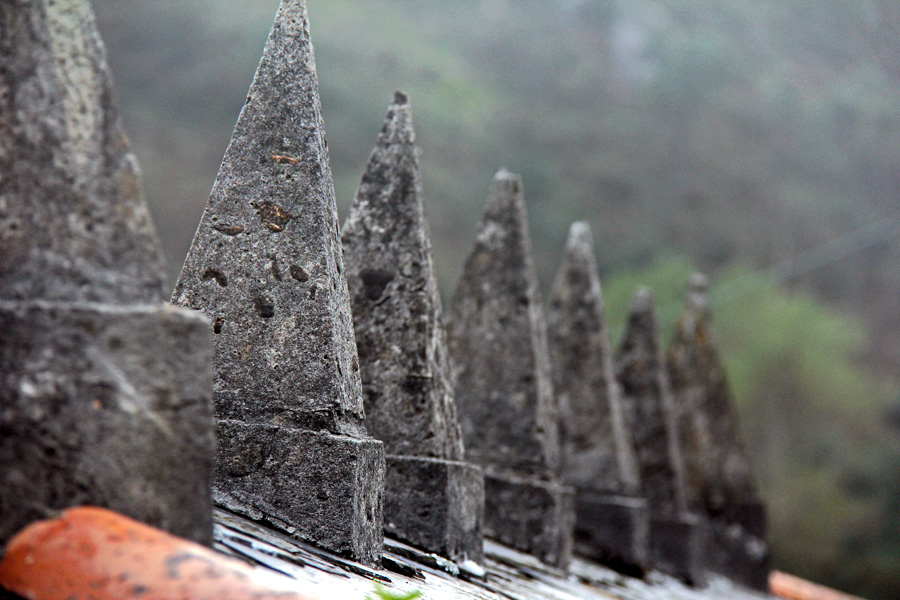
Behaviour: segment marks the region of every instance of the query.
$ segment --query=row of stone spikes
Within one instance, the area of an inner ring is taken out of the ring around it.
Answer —
[[[136,164],[120,124],[101,42],[88,3],[14,0],[0,5],[0,332],[0,543],[30,521],[72,504],[102,504],[199,542],[211,541],[210,489],[219,504],[359,561],[379,561],[383,532],[459,561],[480,560],[483,533],[565,568],[574,544],[578,551],[629,572],[658,567],[699,583],[705,570],[715,570],[756,586],[765,584],[764,516],[738,438],[725,379],[711,344],[703,284],[694,282],[667,361],[661,359],[649,295],[639,292],[614,375],[589,232],[576,223],[551,297],[549,340],[534,276],[521,182],[508,172],[499,173],[453,301],[446,335],[433,270],[411,117],[406,96],[396,95],[340,237],[304,1],[283,0],[170,304],[163,303],[163,272],[158,243],[139,189]]]

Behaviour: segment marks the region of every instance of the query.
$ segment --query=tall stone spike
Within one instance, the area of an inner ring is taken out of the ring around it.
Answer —
[[[142,303],[163,301],[164,270],[159,244],[146,206],[141,195],[137,162],[123,130],[102,43],[88,2],[77,2],[64,8],[48,2],[4,1],[0,26],[0,213],[0,298],[11,300],[85,301],[115,303]]]
[[[686,493],[684,464],[681,450],[677,417],[660,344],[652,294],[649,289],[641,288],[634,295],[624,336],[617,357],[617,377],[623,389],[623,398],[640,468],[643,496],[647,499],[650,511],[650,561],[655,568],[680,577],[694,584],[705,581],[707,532],[706,523],[696,515],[689,513]]]
[[[434,274],[430,237],[425,216],[420,174],[409,98],[396,92],[343,230],[344,259],[352,303],[368,431],[385,445],[387,468],[385,486],[385,532],[427,550],[459,560],[482,560],[483,476],[480,467],[464,462],[463,441],[457,417],[441,303]]]
[[[137,164],[121,125],[103,45],[88,1],[12,0],[0,3],[0,352],[0,546],[27,523],[73,505],[99,504],[205,544],[212,541],[212,517],[209,488],[214,451],[211,393],[211,354],[207,319],[192,311],[164,305],[162,256],[140,188]]]
[[[452,301],[448,333],[456,376],[456,396],[467,453],[485,469],[485,535],[535,555],[546,562],[565,568],[571,556],[574,509],[573,490],[559,484],[558,406],[554,397],[547,345],[546,328],[531,256],[531,246],[520,177],[502,170],[495,176],[493,190],[478,227],[474,249],[467,259]]]
[[[715,559],[710,568],[753,587],[764,589],[767,575],[768,552],[765,540],[765,508],[758,496],[749,463],[743,445],[724,368],[712,341],[712,328],[705,275],[695,274],[689,281],[684,309],[676,325],[674,335],[668,352],[667,365],[678,415],[680,433],[685,459],[688,494],[697,506],[697,510],[712,519],[710,555]]]
[[[305,1],[282,0],[255,76],[176,287],[172,302],[204,311],[213,322],[215,353],[215,404],[219,436],[215,488],[217,501],[228,507],[282,526],[301,538],[369,564],[380,560],[384,463],[382,444],[368,437],[363,426],[364,413],[348,290],[344,275],[332,176],[329,164]]]
[[[649,520],[646,501],[640,497],[640,480],[635,453],[623,412],[620,388],[616,381],[604,313],[591,233],[587,223],[577,222],[571,225],[562,263],[556,275],[550,297],[548,316],[549,345],[553,374],[553,385],[561,406],[562,476],[564,482],[576,489],[575,547],[578,552],[630,572],[641,572],[647,564]]]

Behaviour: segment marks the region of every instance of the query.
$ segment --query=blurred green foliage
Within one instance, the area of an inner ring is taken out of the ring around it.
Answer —
[[[636,284],[652,285],[665,323],[675,320],[685,279],[694,266],[712,273],[716,322],[749,445],[771,513],[776,566],[874,598],[900,598],[900,400],[896,383],[900,369],[900,242],[896,236],[864,240],[851,253],[812,269],[789,262],[774,278],[760,270],[897,212],[900,173],[900,4],[892,0],[457,0],[307,0],[340,211],[345,215],[392,93],[398,88],[411,93],[439,280],[445,294],[451,290],[466,254],[494,171],[503,166],[523,174],[537,265],[543,282],[553,274],[570,221],[589,220],[595,235],[610,315],[619,320]],[[258,60],[278,0],[94,0],[131,134],[144,171],[146,191],[174,274],[185,254]]]

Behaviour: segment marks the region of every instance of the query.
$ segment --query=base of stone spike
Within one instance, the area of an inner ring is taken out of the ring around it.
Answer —
[[[407,456],[387,455],[386,462],[384,512],[384,525],[386,533],[414,546],[458,561],[469,559],[479,563],[483,561],[483,545],[484,477],[481,468],[466,462]]]
[[[567,568],[572,556],[572,529],[574,521],[574,490],[566,486],[535,479],[517,478],[485,473],[485,517],[484,526],[485,536],[532,555],[549,564],[563,569]]]
[[[701,586],[705,584],[708,567],[708,542],[709,532],[708,523],[692,513],[669,518],[661,518],[651,517],[650,528],[650,563],[655,569],[676,577],[690,585]]]
[[[628,575],[642,576],[647,565],[649,556],[649,515],[645,499],[641,498],[607,495],[589,490],[577,489],[576,495],[575,548],[576,552]]]
[[[194,541],[211,544],[212,522],[210,491],[215,443],[212,410],[212,357],[208,320],[197,312],[165,305],[119,307],[87,303],[0,302],[0,479],[0,546],[24,525],[74,505],[100,505]]]
[[[264,520],[298,538],[365,564],[380,565],[383,539],[383,498],[385,463],[382,442],[369,438],[361,438],[221,419],[218,424],[219,445],[216,460],[214,495],[217,504],[258,521]]]
[[[747,532],[741,525],[712,521],[709,527],[709,553],[710,561],[709,570],[753,589],[764,591],[768,589],[769,561],[769,551],[765,541]]]

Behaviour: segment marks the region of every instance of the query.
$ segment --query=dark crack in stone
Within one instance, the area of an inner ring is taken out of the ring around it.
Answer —
[[[305,1],[282,0],[258,68],[173,295],[176,304],[201,310],[215,320],[215,396],[221,436],[237,436],[252,430],[261,437],[254,441],[271,454],[283,439],[306,439],[279,469],[268,465],[244,477],[219,468],[215,485],[218,497],[262,512],[296,530],[295,535],[368,563],[379,560],[381,544],[381,489],[383,482],[382,444],[368,437],[363,426],[364,413],[347,286],[344,277],[333,182],[329,163]],[[328,452],[330,462],[345,456],[354,465],[374,465],[378,468],[356,470],[352,484],[338,480],[340,469],[324,470],[314,487],[286,488],[278,479],[288,473],[313,486],[318,466],[311,458]],[[322,494],[335,499],[331,510],[336,519],[323,526],[315,498]],[[200,275],[209,268],[227,278],[227,287]],[[222,446],[240,454],[241,447],[224,438]],[[299,450],[321,444],[308,458]],[[329,434],[310,437],[304,431]]]
[[[388,455],[385,500],[385,531],[419,547],[455,558],[482,560],[483,481],[480,468],[463,462],[464,453],[454,397],[441,304],[433,268],[430,237],[425,215],[412,117],[407,97],[398,91],[391,104],[343,231],[344,259],[352,303],[366,413],[366,427],[373,436],[383,441]]]
[[[503,170],[495,176],[493,190],[479,224],[474,247],[466,261],[452,301],[448,332],[455,373],[456,397],[467,455],[486,469],[486,534],[564,568],[571,554],[573,511],[572,489],[559,485],[558,410],[552,387],[546,328],[533,267],[521,179]],[[542,524],[540,534],[534,531],[535,522]],[[518,499],[528,497],[524,505]]]

